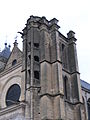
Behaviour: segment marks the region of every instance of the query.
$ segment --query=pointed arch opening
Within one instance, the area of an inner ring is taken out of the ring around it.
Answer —
[[[64,76],[64,91],[65,99],[67,99],[67,91],[68,85],[67,87],[68,81],[68,80],[67,76]]]
[[[34,56],[34,60],[37,62],[39,62],[39,57],[38,56]]]
[[[17,60],[15,58],[12,62],[12,66],[14,66],[17,62]]]
[[[39,71],[34,71],[34,78],[39,79]]]

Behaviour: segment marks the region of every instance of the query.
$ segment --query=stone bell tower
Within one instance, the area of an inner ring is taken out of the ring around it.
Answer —
[[[23,77],[25,80],[25,100],[27,104],[26,108],[25,113],[26,118],[33,120],[72,120],[76,119],[79,120],[81,119],[81,115],[80,106],[82,101],[80,84],[80,80],[78,66],[76,51],[76,39],[73,31],[71,31],[67,34],[67,38],[59,32],[59,26],[57,25],[58,21],[57,19],[53,19],[49,21],[44,17],[30,16],[30,17],[27,21],[26,27],[23,30],[22,36],[23,40],[23,64],[22,71]],[[74,106],[79,106],[78,108]]]

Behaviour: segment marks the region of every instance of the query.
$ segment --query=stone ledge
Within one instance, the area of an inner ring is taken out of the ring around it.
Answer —
[[[4,115],[5,114],[9,113],[21,108],[25,108],[26,104],[23,102],[19,102],[21,103],[15,103],[17,104],[4,108],[0,109],[0,116]]]

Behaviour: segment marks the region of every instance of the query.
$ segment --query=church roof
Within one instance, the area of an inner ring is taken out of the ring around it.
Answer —
[[[81,86],[86,89],[90,91],[90,84],[82,80],[81,81]]]
[[[0,51],[0,57],[7,58],[8,59],[10,55],[11,51],[10,50],[10,46],[11,45],[7,46],[7,43],[5,43],[5,46],[4,51],[3,49],[1,53]]]

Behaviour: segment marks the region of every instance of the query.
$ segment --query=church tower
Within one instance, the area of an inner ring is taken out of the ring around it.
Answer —
[[[23,52],[22,73],[22,78],[24,79],[25,85],[25,90],[23,98],[26,102],[25,117],[31,120],[79,120],[83,120],[81,112],[81,108],[82,98],[81,93],[80,78],[80,74],[78,68],[78,64],[76,46],[76,41],[75,34],[73,31],[69,31],[69,32],[66,37],[59,32],[58,20],[56,19],[55,18],[49,21],[44,17],[30,16],[30,17],[27,21],[26,27],[23,30],[22,36],[23,40]]]

